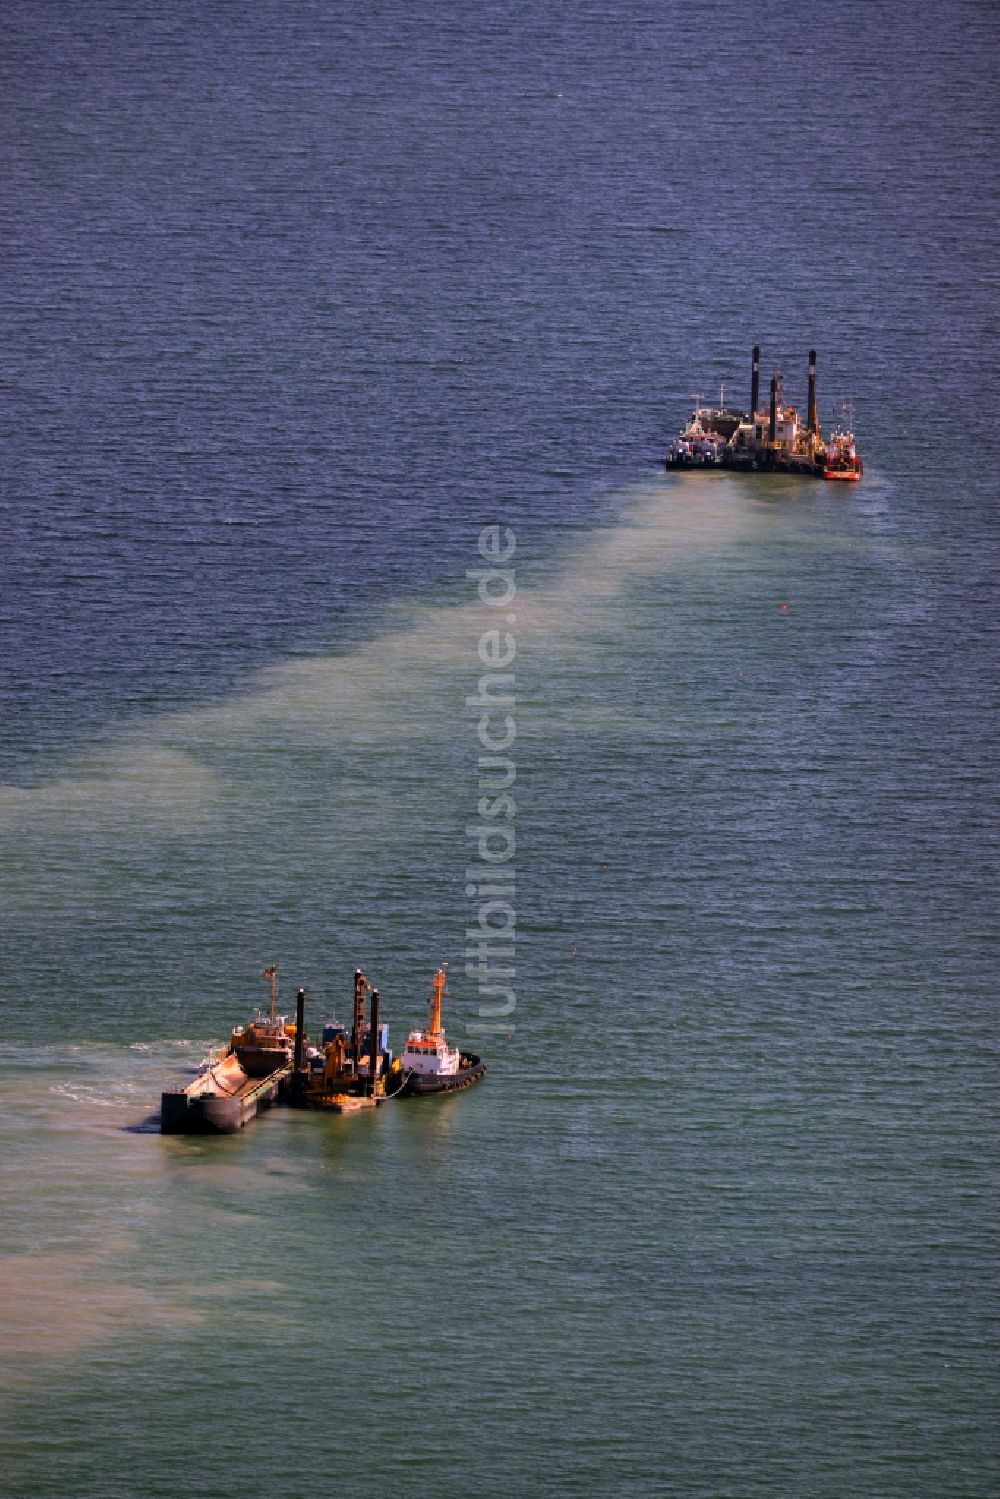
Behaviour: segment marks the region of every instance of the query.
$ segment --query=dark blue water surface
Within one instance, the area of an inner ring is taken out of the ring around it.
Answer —
[[[925,4],[616,5],[66,4],[11,0],[0,54],[3,268],[0,340],[0,894],[5,1055],[0,1113],[0,1388],[4,1492],[16,1496],[305,1495],[849,1495],[981,1499],[998,1491],[996,782],[996,544],[998,15],[975,0]],[[468,1096],[341,1120],[275,1111],[237,1139],[195,1142],[127,1132],[256,999],[265,961],[333,1014],[359,962],[382,984],[398,1047],[439,960],[452,960],[452,1035],[474,1036],[484,1013],[464,957],[479,777],[475,714],[481,631],[501,620],[474,599],[478,533],[496,522],[516,536],[517,1010],[479,1040],[491,1071]],[[866,476],[859,487],[762,476],[664,474],[661,453],[698,392],[746,403],[752,343],[803,400],[808,348],[818,348],[821,420],[851,399]]]

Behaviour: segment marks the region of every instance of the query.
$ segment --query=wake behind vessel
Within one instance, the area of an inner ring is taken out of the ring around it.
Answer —
[[[771,380],[768,405],[760,406],[760,347],[754,346],[752,360],[750,412],[726,408],[721,397],[718,407],[696,404],[687,426],[669,446],[665,458],[667,469],[713,466],[731,469],[808,475],[826,479],[859,481],[864,471],[850,422],[845,419],[827,442],[823,440],[816,397],[816,350],[809,350],[809,377],[806,421],[802,422],[797,408],[784,400],[781,371],[776,371]]]

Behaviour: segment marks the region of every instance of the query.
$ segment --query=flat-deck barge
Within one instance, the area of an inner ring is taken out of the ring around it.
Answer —
[[[164,1091],[161,1096],[161,1132],[166,1133],[235,1133],[278,1099],[282,1089],[292,1072],[292,1064],[288,1063],[263,1077],[248,1076],[232,1052],[211,1064],[184,1088]]]

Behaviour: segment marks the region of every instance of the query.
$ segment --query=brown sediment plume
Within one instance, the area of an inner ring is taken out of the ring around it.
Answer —
[[[214,795],[213,774],[191,755],[165,746],[123,746],[84,762],[79,776],[62,778],[32,789],[0,784],[0,812],[4,817],[51,812],[63,818],[89,818],[101,813],[121,819],[136,818],[169,823],[181,806],[201,813]]]
[[[222,1163],[212,1159],[207,1161],[183,1162],[176,1167],[178,1177],[186,1183],[202,1183],[211,1187],[216,1200],[223,1193],[247,1193],[247,1201],[215,1203],[215,1210],[229,1214],[235,1212],[241,1215],[248,1213],[255,1216],[254,1209],[263,1195],[286,1193],[304,1193],[310,1190],[310,1182],[291,1163],[250,1165]]]
[[[0,1256],[0,1391],[26,1381],[52,1361],[69,1359],[86,1349],[136,1328],[170,1328],[196,1325],[205,1319],[207,1312],[137,1286],[109,1279],[109,1262],[95,1253],[57,1252],[43,1255],[25,1254]]]
[[[77,778],[65,778],[34,789],[0,786],[0,821],[42,810],[90,826],[116,824],[124,818],[204,825],[222,785],[218,772],[206,769],[206,757],[261,741],[273,748],[312,740],[327,745],[350,736],[371,744],[431,736],[438,730],[425,713],[398,712],[400,702],[423,701],[434,677],[450,685],[453,668],[468,663],[469,643],[507,614],[475,599],[475,585],[467,582],[465,602],[421,603],[399,612],[383,632],[345,653],[293,659],[264,671],[247,690],[217,703],[155,718],[144,730],[145,744],[137,739],[98,753]],[[617,522],[571,546],[546,581],[533,582],[529,559],[515,553],[519,589],[511,606],[519,647],[543,641],[547,650],[576,653],[588,648],[582,636],[602,603],[626,593],[636,579],[665,571],[700,553],[711,556],[720,540],[729,541],[747,521],[745,512],[731,502],[739,487],[721,481],[693,507],[680,504],[659,482],[632,490]],[[407,815],[404,805],[378,808],[379,820],[390,814],[396,822]],[[469,564],[483,562],[473,551]]]

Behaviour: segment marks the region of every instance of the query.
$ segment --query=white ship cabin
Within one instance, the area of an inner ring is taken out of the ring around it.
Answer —
[[[769,413],[765,410],[756,413],[752,421],[745,419],[741,420],[732,439],[732,446],[739,450],[752,451],[771,446],[769,439]],[[799,424],[797,409],[793,406],[779,406],[776,415],[774,450],[792,452],[799,446],[799,439],[802,434]]]
[[[433,1033],[413,1030],[408,1037],[402,1059],[403,1069],[424,1076],[450,1076],[459,1073],[461,1059],[459,1049],[448,1049],[443,1032]]]
[[[775,431],[775,443],[780,450],[792,451],[799,431],[798,414],[794,406],[778,407]],[[765,425],[765,435],[768,429]]]

